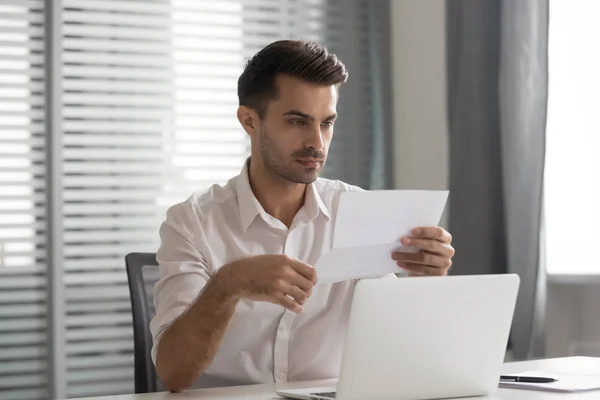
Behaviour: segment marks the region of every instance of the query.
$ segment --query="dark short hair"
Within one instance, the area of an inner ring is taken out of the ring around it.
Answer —
[[[310,41],[280,40],[268,45],[253,56],[246,64],[243,72],[238,81],[238,92],[239,104],[255,109],[262,119],[265,114],[267,101],[277,98],[277,89],[275,85],[275,79],[278,74],[287,74],[301,79],[308,82],[326,86],[333,85],[339,86],[347,80],[348,74],[346,67],[337,57],[322,46]]]

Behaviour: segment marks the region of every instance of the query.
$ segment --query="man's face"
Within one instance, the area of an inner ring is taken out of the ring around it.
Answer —
[[[258,136],[258,149],[266,167],[273,173],[291,182],[305,184],[313,182],[318,176],[326,161],[328,150],[333,136],[333,125],[337,116],[336,109],[338,95],[335,86],[321,86],[306,82],[294,77],[286,75],[279,75],[276,79],[276,85],[278,94],[277,99],[268,102],[266,108],[266,115],[260,123],[260,128]]]

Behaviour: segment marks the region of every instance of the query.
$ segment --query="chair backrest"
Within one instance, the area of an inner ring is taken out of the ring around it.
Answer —
[[[153,298],[154,294],[154,287],[160,278],[159,269],[155,253],[130,253],[125,258],[132,310],[134,335],[134,359],[135,393],[149,393],[165,389],[156,374],[154,365],[151,356],[153,341],[149,326],[151,319],[155,316],[155,311]]]

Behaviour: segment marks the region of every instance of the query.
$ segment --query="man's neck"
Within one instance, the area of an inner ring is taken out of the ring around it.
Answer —
[[[249,169],[249,177],[250,185],[255,196],[266,212],[283,223],[289,228],[291,225],[295,216],[304,204],[305,194],[307,185],[294,183],[287,181],[281,177],[277,177],[265,169],[264,163],[256,162],[251,162]]]

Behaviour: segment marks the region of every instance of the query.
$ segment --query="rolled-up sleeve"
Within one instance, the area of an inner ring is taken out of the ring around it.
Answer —
[[[155,285],[154,302],[156,313],[150,324],[150,328],[153,339],[152,358],[155,365],[158,344],[162,335],[168,326],[174,322],[195,300],[210,278],[211,272],[204,257],[194,244],[204,239],[198,220],[188,208],[190,204],[181,203],[172,207],[167,211],[167,217],[161,226],[160,231],[161,244],[157,252],[157,259],[160,271],[160,281]]]

